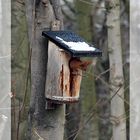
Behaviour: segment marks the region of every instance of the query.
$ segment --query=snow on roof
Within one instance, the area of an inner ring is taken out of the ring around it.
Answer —
[[[102,54],[101,50],[98,49],[94,47],[94,45],[89,44],[81,37],[74,33],[70,31],[43,31],[42,34],[44,36],[51,41],[56,44],[56,45],[62,49],[63,49],[73,57],[92,57],[101,56]]]
[[[68,42],[57,36],[56,35],[56,39],[58,39],[63,43],[69,47],[71,49],[77,51],[95,51],[96,49],[95,48],[90,46],[85,42],[74,42],[72,41]]]

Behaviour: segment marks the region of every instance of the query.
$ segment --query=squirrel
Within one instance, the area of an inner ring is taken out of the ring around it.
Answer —
[[[88,66],[93,62],[90,60],[81,61],[79,58],[72,58],[69,63],[70,68],[73,70],[82,69],[80,70],[86,71]]]

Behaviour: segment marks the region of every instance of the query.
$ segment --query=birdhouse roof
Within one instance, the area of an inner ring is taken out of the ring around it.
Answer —
[[[94,47],[95,46],[88,43],[82,38],[76,34],[72,32],[68,31],[44,31],[43,30],[42,35],[47,38],[54,43],[60,48],[65,50],[68,53],[74,57],[90,57],[101,56],[102,54],[102,52],[98,49]]]

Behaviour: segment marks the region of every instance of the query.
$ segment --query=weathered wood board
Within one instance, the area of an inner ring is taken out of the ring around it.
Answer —
[[[78,101],[79,97],[80,87],[82,74],[82,70],[78,69],[74,70],[69,67],[69,63],[71,59],[71,56],[68,54],[62,49],[61,49],[53,43],[50,41],[49,40],[48,47],[48,57],[47,72],[46,81],[45,92],[46,98],[52,101],[56,101],[68,103],[66,102],[73,102]]]

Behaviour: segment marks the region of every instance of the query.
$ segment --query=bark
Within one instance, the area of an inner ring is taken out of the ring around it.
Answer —
[[[140,58],[139,60],[140,54],[139,48],[140,42],[140,37],[139,39],[140,31],[139,25],[140,21],[140,13],[138,12],[140,8],[140,3],[138,2],[137,4],[135,1],[131,1],[130,4],[131,5],[130,8],[130,28],[130,99],[129,97],[130,101],[130,117],[131,115],[130,120],[130,139],[136,140],[140,138],[140,131],[139,133],[140,127],[140,107],[139,97],[140,85],[140,76],[139,78],[140,72]]]
[[[128,40],[130,40],[129,35],[129,2],[128,0],[124,0],[124,3],[121,3],[121,8],[123,9],[124,6],[125,12],[124,10],[121,16],[121,38],[122,46],[123,58],[124,68],[123,66],[124,74],[124,85],[125,91],[124,93],[125,99],[127,103],[125,103],[126,116],[128,116],[129,116],[129,110],[128,112],[130,105],[128,104],[129,102],[130,92],[128,86],[129,88],[130,82],[130,68],[129,64],[130,58],[129,60],[130,56],[130,44],[129,46],[130,41]],[[127,117],[126,123],[127,133],[127,139],[129,139],[129,131],[130,125],[129,123],[130,119],[131,118]]]
[[[110,99],[109,91],[109,87],[107,86],[108,84],[108,80],[107,75],[109,74],[104,74],[106,75],[103,75],[96,80],[96,87],[97,99],[100,100],[100,104],[97,107],[99,118],[98,124],[99,126],[98,125],[99,131],[98,129],[99,133],[99,140],[107,140],[111,139],[111,131],[110,114],[110,106],[109,97]],[[100,61],[99,61],[97,65],[96,66],[96,75],[100,75],[101,72],[102,74],[105,70],[105,69]]]
[[[108,48],[109,54],[110,72],[110,86],[112,90],[110,91],[112,99],[111,102],[111,119],[113,126],[113,132],[112,139],[115,140],[126,140],[126,121],[125,117],[124,100],[123,101],[124,95],[124,82],[123,69],[121,45],[120,25],[120,4],[119,0],[113,0],[111,1],[107,1],[106,6],[107,4],[107,13],[108,11],[107,18],[108,37]],[[118,89],[117,95],[113,97],[113,96]],[[121,95],[121,99],[120,97]]]
[[[54,22],[53,28],[54,30],[57,29],[55,28],[60,29],[60,25],[62,28],[62,22],[60,9],[59,0],[54,1],[57,3],[51,3],[51,1],[47,0],[41,0],[37,1],[31,1],[33,2],[26,1],[27,10],[26,8],[27,15],[31,12],[32,14],[32,19],[28,17],[27,17],[28,21],[29,36],[30,35],[31,35],[30,40],[30,44],[32,49],[31,68],[31,75],[32,79],[31,80],[32,86],[31,97],[30,102],[29,121],[28,139],[34,140],[35,139],[39,139],[58,140],[62,140],[63,138],[64,127],[65,117],[65,107],[64,105],[56,106],[58,107],[54,110],[46,110],[45,107],[46,104],[45,93],[46,69],[47,65],[47,44],[48,46],[46,39],[41,36],[43,30],[50,30],[51,26],[51,23]],[[61,24],[58,24],[53,21],[57,20],[56,19],[61,21]],[[31,5],[32,3],[32,7],[30,10]]]

